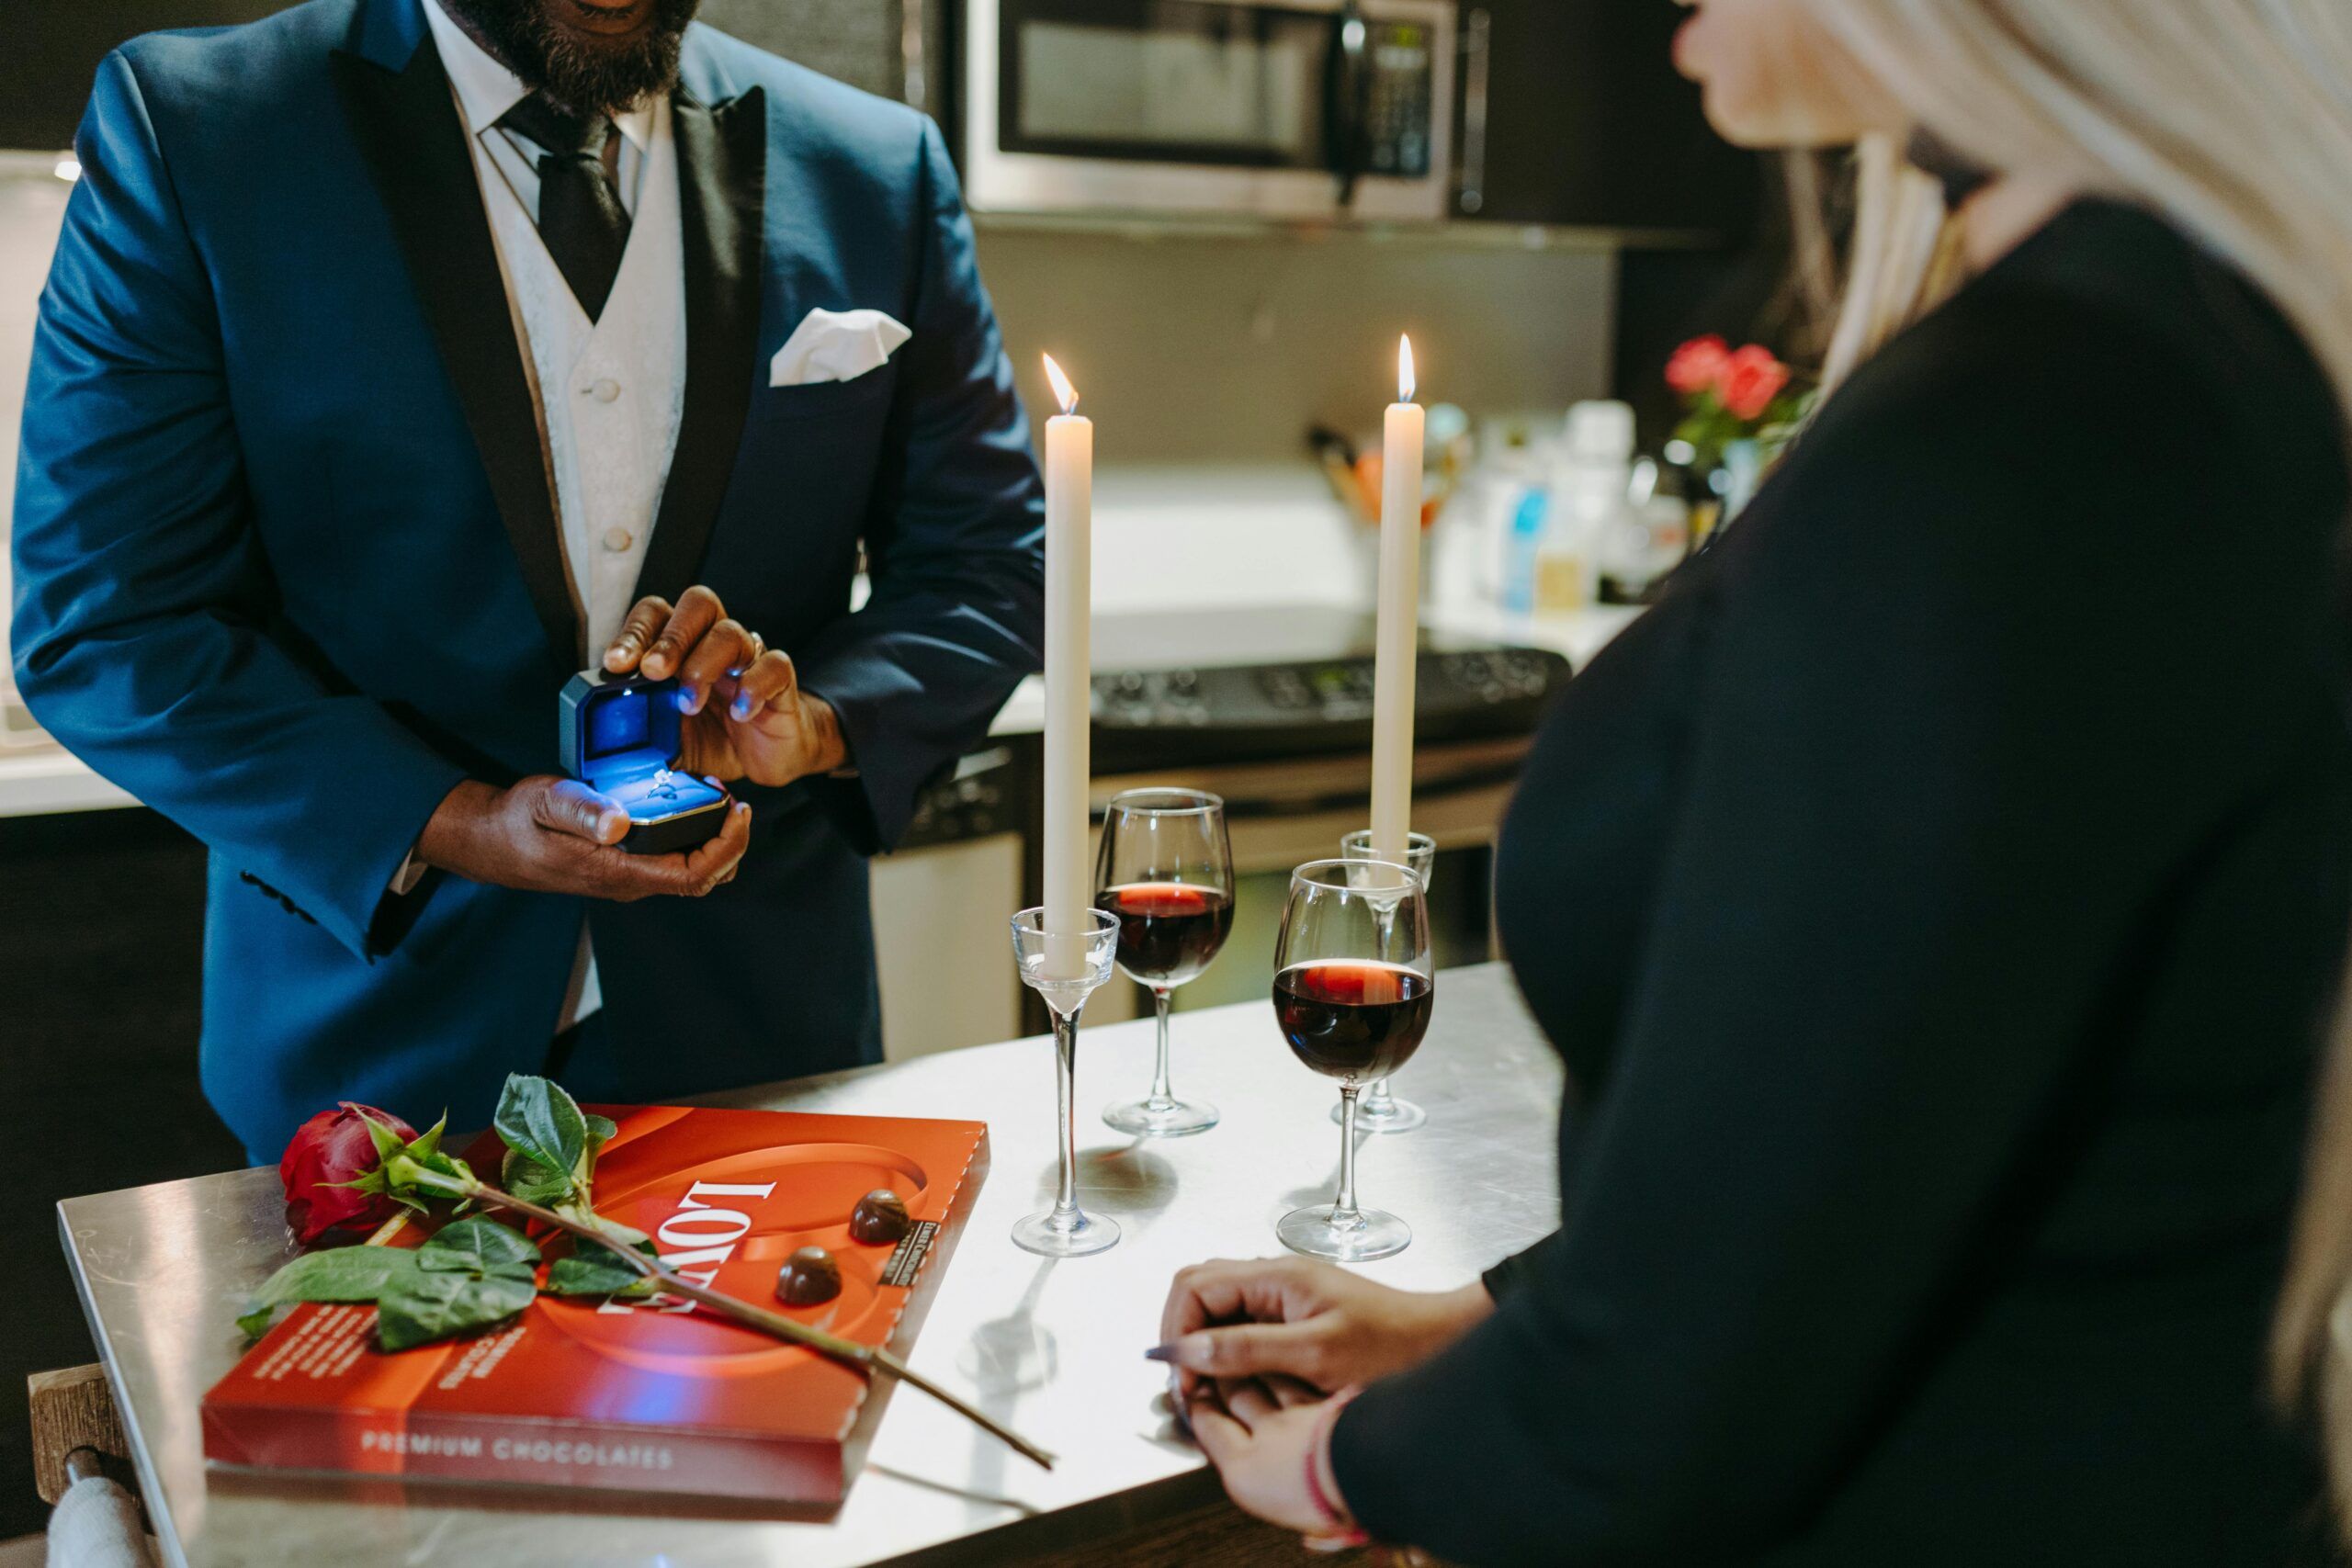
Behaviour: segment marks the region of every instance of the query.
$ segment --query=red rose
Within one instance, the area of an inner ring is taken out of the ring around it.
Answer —
[[[1675,392],[1691,398],[1716,388],[1732,362],[1732,354],[1724,338],[1711,334],[1688,341],[1674,352],[1666,367],[1666,380]]]
[[[1739,420],[1753,421],[1762,417],[1791,379],[1790,370],[1769,351],[1758,345],[1749,344],[1733,354],[1723,378],[1721,395],[1724,407]]]
[[[339,1108],[316,1114],[297,1130],[281,1157],[279,1175],[285,1193],[287,1224],[300,1243],[307,1246],[335,1230],[370,1230],[397,1213],[400,1207],[385,1195],[362,1192],[345,1185],[377,1168],[380,1161],[365,1119],[369,1116],[407,1142],[416,1139],[416,1132],[402,1120],[373,1108],[343,1101]]]

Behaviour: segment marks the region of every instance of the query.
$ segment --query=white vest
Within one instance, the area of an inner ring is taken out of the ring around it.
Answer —
[[[585,638],[582,667],[594,666],[626,618],[660,504],[681,420],[686,377],[684,273],[678,169],[669,102],[663,97],[653,106],[653,125],[624,260],[602,316],[590,323],[525,208],[474,140],[477,170],[517,328],[532,375],[564,555]]]

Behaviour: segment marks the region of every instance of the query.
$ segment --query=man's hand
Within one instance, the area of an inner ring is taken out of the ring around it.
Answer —
[[[831,773],[846,765],[848,752],[831,705],[800,691],[792,660],[727,615],[718,596],[706,586],[688,589],[674,607],[662,597],[646,597],[635,606],[602,660],[607,672],[680,681],[679,703],[683,713],[681,769],[723,781],[743,780],[779,786],[808,774]]]
[[[1300,1258],[1247,1262],[1217,1261],[1187,1268],[1176,1275],[1163,1314],[1159,1358],[1172,1362],[1179,1393],[1189,1398],[1215,1381],[1288,1376],[1328,1393],[1371,1382],[1417,1364],[1446,1347],[1493,1311],[1493,1302],[1479,1282],[1445,1293],[1409,1292],[1374,1283],[1330,1264]]]
[[[620,805],[573,779],[545,775],[529,777],[503,791],[473,780],[461,784],[443,800],[418,840],[417,854],[425,863],[477,882],[528,891],[558,893],[622,902],[661,896],[697,897],[732,879],[748,845],[751,816],[749,804],[734,804],[719,834],[687,853],[636,856],[617,847],[630,823]]]

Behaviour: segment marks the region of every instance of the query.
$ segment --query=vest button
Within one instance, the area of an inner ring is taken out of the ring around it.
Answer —
[[[618,398],[621,389],[616,381],[608,377],[594,381],[589,389],[592,396],[600,402],[611,403]]]
[[[617,525],[607,529],[603,536],[602,542],[607,551],[617,554],[627,551],[634,542],[634,535],[628,529]]]

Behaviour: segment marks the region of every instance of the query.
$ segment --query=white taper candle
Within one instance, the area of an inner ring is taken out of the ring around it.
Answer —
[[[1383,500],[1379,558],[1372,794],[1372,829],[1374,852],[1387,861],[1407,863],[1410,827],[1426,412],[1413,400],[1418,386],[1409,338],[1400,344],[1399,401],[1386,410],[1383,461]]]
[[[1083,978],[1091,908],[1090,839],[1091,717],[1091,551],[1093,425],[1075,413],[1078,395],[1058,366],[1047,355],[1046,368],[1064,413],[1048,421],[1046,432],[1046,601],[1043,863],[1046,979]]]

